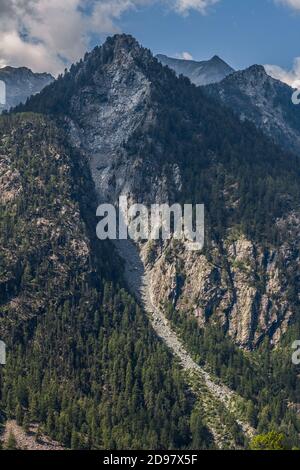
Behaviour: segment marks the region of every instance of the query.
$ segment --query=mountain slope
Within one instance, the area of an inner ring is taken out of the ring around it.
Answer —
[[[67,73],[19,109],[48,113],[64,128],[70,144],[86,157],[89,163],[98,198],[114,204],[120,194],[128,195],[130,200],[151,204],[155,202],[183,202],[206,203],[206,232],[205,249],[200,253],[191,253],[171,240],[163,244],[140,243],[140,254],[149,272],[149,291],[200,363],[205,363],[249,401],[249,414],[255,426],[266,429],[276,423],[297,443],[297,424],[292,424],[287,403],[297,399],[298,392],[296,372],[287,353],[278,361],[265,345],[280,344],[286,332],[290,333],[299,313],[299,201],[299,159],[278,147],[248,122],[241,122],[236,116],[183,77],[177,78],[174,72],[160,64],[147,49],[143,49],[131,36],[117,35],[87,55]],[[272,405],[268,400],[268,391],[275,376],[282,387],[272,392]],[[234,345],[246,349],[260,351],[254,362]],[[281,380],[285,373],[289,380]]]
[[[262,66],[255,65],[245,70],[236,72],[223,80],[219,83],[207,87],[206,91],[236,112],[241,120],[247,119],[253,122],[256,126],[269,136],[277,143],[287,150],[300,154],[300,106],[297,106],[292,103],[292,95],[294,90],[287,85],[270,77]]]
[[[162,64],[167,66],[176,72],[177,75],[183,75],[189,78],[193,84],[198,86],[202,85],[206,85],[219,82],[229,75],[234,72],[234,69],[230,67],[227,63],[217,56],[215,56],[209,60],[205,61],[201,61],[187,60],[171,58],[161,54],[155,56]]]
[[[195,399],[187,390],[178,367],[165,347],[156,337],[146,317],[131,296],[122,289],[121,263],[110,243],[100,242],[95,237],[95,207],[96,199],[92,180],[85,160],[66,145],[66,138],[53,122],[44,116],[32,114],[0,117],[0,192],[0,337],[7,343],[8,356],[7,365],[0,370],[1,405],[8,419],[17,418],[18,424],[39,423],[45,433],[68,447],[86,449],[185,448],[193,442],[201,449],[214,445],[210,434],[203,423],[197,428],[189,421],[192,417],[199,426],[203,419],[194,406]]]
[[[297,241],[294,234],[299,224],[299,160],[276,147],[249,123],[242,123],[232,114],[205,96],[201,89],[193,86],[184,78],[177,79],[172,71],[163,67],[131,37],[116,36],[86,56],[86,60],[73,67],[68,74],[31,99],[25,109],[54,113],[65,125],[72,145],[80,149],[88,158],[99,199],[115,202],[120,194],[127,194],[134,200],[146,203],[173,201],[189,201],[206,203],[206,252],[200,256],[201,268],[206,274],[193,290],[192,299],[183,285],[178,300],[178,306],[188,305],[204,324],[209,322],[213,313],[239,345],[250,348],[259,344],[266,335],[277,342],[293,316],[298,302],[298,277],[294,275],[298,268]],[[183,265],[190,273],[189,282],[193,285],[199,275],[199,258],[184,254]],[[167,278],[158,283],[170,287],[156,293],[165,301],[173,295],[171,289],[176,280]],[[174,276],[174,267],[171,262],[170,276]]]
[[[34,73],[29,69],[25,67],[15,68],[8,66],[0,69],[0,81],[4,82],[6,86],[6,105],[0,104],[0,113],[4,110],[8,110],[13,107],[25,102],[27,98],[41,91],[46,86],[51,83],[54,79],[50,74],[44,73]]]

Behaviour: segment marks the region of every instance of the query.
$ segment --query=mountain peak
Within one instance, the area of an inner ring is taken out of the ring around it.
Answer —
[[[116,34],[116,35],[108,37],[104,43],[100,47],[96,47],[96,50],[100,50],[107,51],[111,53],[113,58],[120,56],[118,55],[130,54],[135,57],[141,55],[142,55],[146,52],[152,56],[149,50],[142,47],[139,43],[133,36],[126,34]]]
[[[193,84],[200,86],[219,82],[234,71],[226,62],[216,55],[209,60],[203,61],[187,60],[172,58],[160,54],[155,57],[164,65],[166,65],[175,71],[177,75],[183,75],[188,77]]]
[[[132,35],[124,34],[116,34],[113,36],[109,36],[103,44],[104,48],[106,46],[113,47],[117,49],[121,49],[121,48],[129,50],[136,48],[141,49],[141,45],[138,42]]]
[[[252,122],[261,130],[262,130],[278,144],[288,150],[299,154],[300,146],[300,138],[299,134],[300,122],[300,111],[299,107],[294,105],[291,100],[292,90],[287,84],[273,78],[268,74],[263,66],[255,64],[244,70],[238,71],[228,76],[218,84],[214,84],[206,87],[206,91],[213,96],[220,100],[227,106],[233,109],[238,116],[243,120],[247,119]]]
[[[259,74],[263,75],[267,75],[266,71],[264,67],[264,66],[258,64],[254,64],[246,69],[245,71],[249,73]]]
[[[219,57],[218,55],[214,55],[210,60],[212,62],[219,62],[224,63],[224,60]]]
[[[272,77],[268,75],[263,65],[254,64],[247,68],[243,70],[239,70],[227,76],[221,81],[219,85],[221,86],[224,84],[225,87],[231,83],[239,84],[239,86],[253,87],[262,86],[263,83],[270,81],[275,81]]]
[[[116,34],[116,35],[108,37],[102,45],[98,45],[90,52],[85,54],[84,60],[71,67],[71,72],[76,74],[77,72],[81,73],[82,62],[84,62],[84,68],[88,68],[94,71],[112,63],[121,64],[128,68],[130,63],[134,61],[145,66],[153,59],[152,53],[147,49],[143,48],[133,36],[125,34]]]
[[[25,66],[17,67],[10,66],[7,66],[0,68],[0,74],[2,75],[4,74],[13,76],[22,76],[39,77],[47,77],[52,80],[54,80],[54,77],[50,74],[45,72],[39,73],[34,72],[29,68]]]
[[[18,72],[16,71],[23,72],[30,72],[32,73],[31,69],[28,69],[30,68],[24,66],[22,67],[5,66],[0,69],[3,72]]]

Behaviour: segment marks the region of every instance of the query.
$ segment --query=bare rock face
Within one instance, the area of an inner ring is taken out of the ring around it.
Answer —
[[[153,201],[163,199],[167,191],[169,178],[160,174],[159,167],[153,168],[155,162],[145,161],[142,155],[129,158],[124,148],[129,139],[137,130],[146,132],[155,119],[155,115],[153,109],[150,105],[151,84],[137,65],[136,56],[141,54],[141,50],[135,40],[121,36],[115,43],[113,60],[94,71],[90,86],[84,86],[78,94],[71,99],[70,114],[74,117],[68,120],[68,127],[73,145],[79,147],[88,158],[92,174],[100,199],[107,201],[116,201],[120,194],[134,195],[137,200],[141,192],[148,193],[149,200]],[[177,174],[176,166],[166,168],[165,175],[173,174],[172,178],[176,181]],[[150,52],[145,51],[143,61],[149,61],[151,57]],[[81,70],[75,80],[80,79]]]
[[[129,165],[122,165],[112,185],[112,179],[115,174],[112,167],[117,163],[121,146],[136,129],[140,122],[152,118],[147,116],[147,101],[150,85],[142,74],[137,70],[132,69],[130,56],[128,61],[122,60],[122,50],[115,61],[107,65],[105,73],[96,71],[94,77],[94,84],[92,88],[86,87],[82,90],[80,97],[73,97],[71,105],[72,112],[76,115],[76,123],[74,127],[75,138],[80,136],[80,144],[89,157],[92,173],[97,186],[105,193],[112,193],[113,185],[116,190],[124,184],[131,169]],[[140,164],[136,161],[135,165]]]
[[[288,301],[289,285],[282,278],[283,274],[280,259],[287,258],[284,250],[279,254],[272,250],[263,252],[260,247],[249,240],[242,237],[235,240],[226,239],[224,243],[224,254],[220,253],[216,245],[213,250],[211,261],[204,255],[186,251],[183,247],[172,242],[164,248],[163,253],[154,263],[148,262],[151,268],[151,288],[154,296],[163,307],[171,303],[179,311],[196,317],[200,326],[204,327],[211,322],[218,322],[225,329],[236,344],[246,349],[254,349],[267,335],[275,345],[287,328],[293,313]],[[144,257],[147,263],[146,253],[150,247],[143,247]],[[286,264],[285,269],[288,269],[288,260]],[[224,265],[224,255],[226,260]]]

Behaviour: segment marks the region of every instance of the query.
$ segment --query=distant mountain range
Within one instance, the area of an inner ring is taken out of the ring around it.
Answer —
[[[192,83],[198,86],[206,85],[220,81],[230,74],[234,72],[234,69],[216,55],[208,61],[199,61],[178,59],[159,54],[155,57],[163,64],[168,66],[175,71],[178,76],[182,74],[190,79]]]
[[[235,112],[242,121],[247,119],[255,124],[257,128],[261,130],[278,144],[288,150],[293,152],[300,153],[300,106],[295,106],[291,99],[294,90],[284,83],[269,76],[262,65],[254,65],[242,71],[235,71],[218,56],[214,56],[211,60],[200,62],[170,58],[164,55],[156,55],[157,59],[163,64],[174,70],[177,75],[181,74],[187,77],[197,86],[205,86],[204,91],[220,101]]]
[[[291,98],[293,91],[291,87],[269,76],[262,65],[254,65],[242,71],[236,71],[218,56],[206,61],[187,60],[172,58],[160,54],[155,57],[163,64],[174,70],[177,75],[183,75],[187,77],[197,86],[205,86],[204,91],[220,101],[235,112],[241,120],[248,119],[277,143],[288,150],[300,153],[300,107],[293,104]],[[6,83],[6,105],[0,105],[0,113],[25,102],[30,96],[38,93],[46,86],[54,81],[54,77],[47,73],[35,73],[25,67],[16,68],[12,67],[5,67],[0,70],[0,79]]]
[[[25,67],[16,68],[8,66],[0,69],[0,80],[6,83],[6,105],[0,104],[0,112],[7,110],[18,105],[18,104],[26,102],[27,98],[41,91],[43,88],[54,80],[53,76],[47,73],[35,73]]]
[[[245,70],[236,72],[227,77],[217,84],[210,85],[204,90],[235,111],[241,120],[250,120],[260,129],[277,143],[286,149],[300,154],[300,106],[296,106],[292,101],[293,89],[284,83],[269,76],[262,65],[254,65]]]

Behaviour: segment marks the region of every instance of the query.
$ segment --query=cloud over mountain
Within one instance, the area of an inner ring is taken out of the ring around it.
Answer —
[[[268,74],[274,78],[278,79],[294,88],[300,88],[300,57],[298,57],[293,60],[295,61],[291,70],[287,70],[277,65],[265,65],[265,68]]]
[[[164,6],[173,10],[180,14],[187,14],[190,10],[195,10],[201,13],[205,13],[207,8],[219,0],[63,0],[4,0],[0,0],[0,66],[9,65],[20,66],[25,64],[35,71],[48,71],[55,74],[62,70],[67,65],[77,60],[89,49],[91,38],[96,35],[100,37],[106,34],[118,32],[118,21],[124,12],[155,3],[160,3]]]

